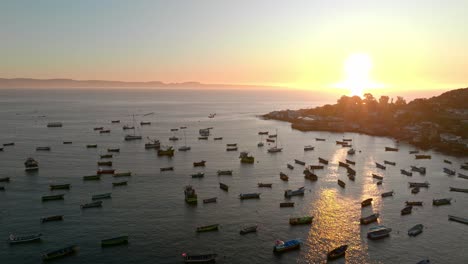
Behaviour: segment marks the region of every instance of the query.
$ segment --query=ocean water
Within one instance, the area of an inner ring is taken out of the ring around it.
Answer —
[[[468,189],[468,180],[443,174],[444,166],[460,172],[460,166],[465,160],[430,151],[431,160],[416,160],[408,152],[415,147],[391,139],[350,133],[302,132],[291,129],[288,123],[259,119],[257,115],[280,109],[295,109],[336,102],[334,98],[316,100],[313,93],[297,92],[237,91],[62,90],[0,90],[0,143],[15,142],[15,146],[7,147],[0,154],[0,177],[11,177],[10,183],[0,183],[7,190],[0,193],[0,238],[7,239],[10,234],[44,233],[40,243],[12,245],[0,242],[0,263],[40,263],[42,252],[76,244],[81,250],[75,255],[54,261],[58,263],[182,263],[181,253],[215,253],[219,255],[218,263],[326,263],[326,252],[345,243],[350,246],[345,257],[332,263],[415,263],[428,257],[432,263],[468,263],[467,243],[468,226],[448,220],[447,214],[468,217],[468,194],[449,192],[449,185]],[[112,147],[122,150],[112,160],[117,171],[133,171],[127,186],[112,188],[112,182],[125,180],[106,175],[99,181],[83,182],[82,176],[96,174],[98,157]],[[146,138],[157,138],[165,145],[173,145],[177,148],[184,144],[183,133],[169,130],[186,125],[186,142],[192,149],[187,152],[176,152],[174,158],[158,157],[155,151],[143,149]],[[379,223],[393,229],[390,237],[377,241],[367,240],[366,233],[375,223],[365,226],[359,225],[359,217],[380,212]],[[331,161],[324,170],[316,171],[320,179],[314,183],[303,178],[302,166],[294,164],[295,170],[288,170],[285,165],[297,159],[317,165],[319,156]],[[260,137],[257,132],[266,130],[278,134],[278,141],[284,152],[273,154],[267,153],[268,145],[257,147]],[[288,240],[298,238],[303,241],[302,249],[277,256],[271,251],[276,239]],[[136,133],[143,135],[143,140],[126,142],[122,139],[128,131],[122,131],[123,124],[132,124],[133,114],[137,121],[152,121],[152,126],[137,127]],[[92,194],[112,192],[112,199],[104,200],[102,208],[80,210],[80,204],[91,201]],[[256,159],[254,164],[239,164],[239,152],[226,152],[226,143],[237,143],[240,151],[249,151]],[[101,249],[100,240],[121,235],[130,235],[129,245]],[[351,182],[337,163],[346,159],[355,160],[356,180]],[[197,206],[189,206],[184,201],[184,186],[191,184],[200,198]],[[29,174],[24,172],[23,163],[27,157],[34,157],[40,164],[40,172]],[[314,218],[312,225],[290,226],[287,219],[311,214]],[[415,195],[408,189],[408,181],[429,182],[431,187]],[[400,169],[409,169],[411,165],[426,166],[426,176],[414,173],[411,178],[400,174]],[[425,206],[414,208],[411,215],[400,216],[406,200],[423,201]],[[350,137],[357,153],[351,156],[334,141]],[[302,187],[307,188],[304,196],[285,199],[284,190]],[[220,223],[220,231],[196,234],[196,226]],[[423,234],[410,238],[406,231],[419,222],[425,226]],[[65,221],[40,224],[39,218],[62,213]],[[63,201],[41,202],[41,195],[66,193]],[[432,198],[453,198],[452,205],[432,207]],[[240,201],[239,193],[261,192],[261,199]],[[241,236],[238,230],[250,224],[258,224],[258,232]],[[209,140],[198,140],[198,129],[213,127]],[[71,183],[71,190],[49,191],[49,184]],[[382,170],[376,168],[375,162],[394,161],[398,164]],[[233,169],[233,176],[216,176],[216,170]],[[47,128],[46,123],[56,121],[64,122],[63,128]],[[361,208],[360,202],[367,198],[375,198],[372,206]],[[294,208],[280,208],[279,203],[287,200],[295,202]],[[110,129],[111,134],[100,134],[92,128],[101,126]],[[370,173],[384,176],[383,184],[378,186]],[[192,162],[206,160],[206,168],[194,168]],[[217,196],[218,203],[204,204],[200,200]],[[51,152],[35,152],[37,146],[51,146]],[[199,171],[206,173],[203,179],[192,179],[190,175]],[[279,180],[280,171],[290,175],[289,183]],[[380,193],[392,190],[396,193],[393,197],[381,198]],[[273,188],[257,188],[258,182],[273,183]],[[384,146],[397,146],[400,152],[385,152]],[[229,193],[219,189],[219,181],[229,185]],[[160,172],[160,167],[174,166],[174,172]],[[315,151],[303,152],[304,145],[315,145]],[[337,178],[347,183],[344,189],[337,185]],[[177,142],[168,141],[173,134],[182,139]],[[98,149],[86,149],[86,144],[98,144]],[[62,141],[73,141],[72,145],[63,145]],[[110,124],[115,119],[121,120],[121,124]],[[452,165],[443,163],[444,159],[452,160]],[[223,137],[222,141],[214,141],[212,137]],[[209,113],[217,113],[215,118],[208,118]],[[314,141],[318,138],[326,138],[325,142]]]

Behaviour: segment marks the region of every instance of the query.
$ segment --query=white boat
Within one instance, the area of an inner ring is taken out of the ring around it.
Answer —
[[[41,238],[42,234],[40,233],[31,235],[23,236],[16,236],[12,234],[9,237],[9,243],[12,244],[26,243],[30,242],[39,241]]]
[[[138,135],[135,134],[135,115],[133,115],[133,127],[128,129],[133,129],[133,135],[126,135],[124,139],[126,140],[124,141],[140,140],[142,139],[142,136]]]
[[[269,154],[270,153],[274,153],[281,152],[282,150],[282,148],[279,148],[278,145],[278,138],[275,142],[275,146],[268,149]],[[277,134],[273,135],[268,136],[270,137],[272,136],[277,137],[278,133],[276,129],[276,133]]]
[[[184,146],[179,147],[178,150],[181,151],[186,151],[191,150],[191,147],[189,146],[187,146],[186,139],[186,134],[184,129]]]
[[[367,237],[372,240],[379,239],[389,236],[389,235],[392,230],[391,228],[386,227],[382,225],[383,226],[378,226],[370,228],[368,234],[367,232]]]

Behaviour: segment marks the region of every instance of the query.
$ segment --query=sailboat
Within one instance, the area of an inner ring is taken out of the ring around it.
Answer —
[[[126,135],[125,138],[126,141],[137,140],[141,140],[142,138],[142,136],[140,135],[136,135],[135,132],[135,115],[133,115],[133,135]]]
[[[274,153],[281,152],[282,150],[282,148],[278,148],[278,138],[275,142],[275,146],[268,149],[269,154],[270,153]],[[277,129],[276,131],[276,135],[278,135]]]
[[[191,149],[191,147],[189,146],[187,146],[186,139],[186,134],[184,129],[184,142],[185,142],[184,146],[179,147],[179,149],[177,150],[182,151],[187,151]]]
[[[264,146],[263,139],[263,134],[260,134],[261,139],[259,143],[256,145],[259,147],[263,147]]]

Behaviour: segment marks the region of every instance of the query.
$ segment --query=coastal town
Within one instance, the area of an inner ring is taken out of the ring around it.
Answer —
[[[344,95],[333,105],[328,104],[323,106],[308,109],[275,111],[262,116],[265,118],[290,122],[293,129],[304,131],[356,132],[376,136],[382,136],[391,137],[414,145],[422,149],[433,149],[451,155],[468,156],[468,87],[449,91],[438,96],[427,99],[416,99],[407,103],[403,97],[398,96],[395,100],[383,95],[378,99],[369,93],[364,94],[363,98],[356,96],[349,97]]]

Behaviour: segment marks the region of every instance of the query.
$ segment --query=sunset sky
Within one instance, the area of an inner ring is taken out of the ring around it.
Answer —
[[[468,86],[468,0],[428,0],[356,1],[352,0],[256,1],[188,1],[184,0],[158,1],[24,1],[3,1],[0,5],[0,78],[60,78],[141,81],[157,80],[167,82],[198,81],[204,83],[270,85],[304,89],[326,89],[371,90],[376,88],[393,90],[458,88]]]

